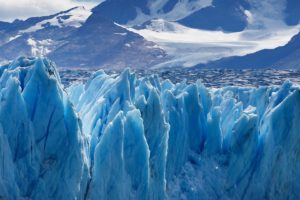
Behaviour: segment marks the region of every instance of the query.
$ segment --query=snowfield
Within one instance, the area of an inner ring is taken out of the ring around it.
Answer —
[[[153,200],[166,199],[300,199],[300,186],[298,182],[300,175],[300,90],[299,86],[287,81],[280,87],[275,86],[254,88],[248,87],[227,87],[216,89],[207,89],[199,81],[193,84],[181,83],[173,84],[170,80],[160,81],[156,75],[139,78],[128,69],[118,76],[111,76],[101,71],[96,71],[87,82],[73,84],[64,90],[55,66],[52,62],[44,58],[20,58],[0,68],[0,199],[149,199]]]
[[[250,27],[240,32],[235,32],[231,33],[220,30],[213,31],[189,28],[176,22],[170,22],[163,19],[157,19],[150,22],[141,28],[137,29],[133,27],[126,29],[141,35],[150,41],[157,43],[160,47],[166,51],[169,57],[168,61],[159,64],[153,67],[155,68],[172,67],[192,67],[200,63],[205,63],[229,56],[241,56],[259,51],[263,49],[272,49],[287,44],[293,36],[300,32],[300,26],[288,26],[282,23],[277,23],[270,27],[266,27],[265,29],[255,29]]]

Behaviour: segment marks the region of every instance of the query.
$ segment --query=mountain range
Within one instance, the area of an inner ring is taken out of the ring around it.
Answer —
[[[92,12],[82,7],[78,7],[46,17],[36,17],[23,21],[17,20],[12,23],[6,23],[0,24],[0,33],[1,37],[0,46],[0,60],[9,60],[15,57],[22,56],[33,56],[44,55],[54,60],[58,66],[65,67],[103,67],[118,68],[131,67],[135,68],[144,67],[148,67],[164,60],[165,52],[154,43],[146,40],[141,36],[135,33],[131,32],[109,20],[100,18]]]
[[[170,21],[176,21],[185,26],[209,30],[222,30],[228,32],[243,31],[248,25],[252,23],[249,19],[250,15],[258,15],[263,16],[266,18],[274,18],[278,21],[279,15],[285,23],[289,25],[296,25],[299,23],[300,15],[300,5],[298,0],[265,0],[263,1],[255,0],[182,0],[107,0],[93,9],[103,16],[116,22],[122,24],[137,25],[150,20],[161,18]]]
[[[266,67],[299,68],[299,46],[296,34],[300,31],[299,21],[300,17],[300,4],[295,0],[265,0],[264,2],[256,0],[162,0],[106,0],[91,10],[83,7],[78,7],[48,16],[30,18],[26,20],[16,20],[12,22],[0,22],[0,61],[10,60],[19,56],[46,56],[55,61],[58,66],[65,67],[93,67],[117,69],[128,67],[136,68],[165,67],[207,67],[250,68]]]

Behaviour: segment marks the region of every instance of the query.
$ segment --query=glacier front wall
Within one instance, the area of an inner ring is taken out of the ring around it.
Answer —
[[[54,65],[46,59],[31,59],[21,58],[1,68],[0,75],[1,92],[0,123],[0,198],[9,199],[146,199],[154,200],[165,199],[300,199],[300,185],[297,180],[300,176],[300,88],[287,81],[280,87],[241,88],[235,87],[227,87],[219,89],[207,89],[199,82],[192,84],[181,83],[175,85],[169,81],[160,81],[157,76],[138,78],[127,69],[118,77],[109,76],[102,71],[96,72],[87,83],[77,83],[67,88],[68,96],[62,86]]]
[[[85,151],[87,143],[82,134],[79,120],[65,92],[63,92],[57,72],[53,64],[45,59],[27,59],[23,58],[15,61],[10,64],[0,68],[0,82],[1,86],[0,91],[0,167],[0,199],[68,199],[83,198],[88,177],[88,162]]]

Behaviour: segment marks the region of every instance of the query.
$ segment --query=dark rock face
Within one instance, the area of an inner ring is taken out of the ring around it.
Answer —
[[[93,12],[95,16],[100,15],[105,18],[110,19],[121,24],[124,24],[131,20],[135,19],[137,15],[137,9],[140,9],[143,13],[148,14],[150,14],[150,11],[148,7],[148,2],[149,4],[150,0],[108,0],[93,9]]]
[[[287,3],[285,11],[285,22],[289,25],[297,25],[299,23],[300,17],[300,2],[297,0],[287,0]]]

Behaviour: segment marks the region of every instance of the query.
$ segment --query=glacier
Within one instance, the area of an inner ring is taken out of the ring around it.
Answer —
[[[300,199],[300,185],[298,181],[300,174],[300,87],[289,81],[280,86],[248,87],[240,87],[206,88],[200,81],[190,84],[183,82],[175,84],[168,80],[162,80],[156,75],[139,77],[128,69],[124,70],[119,76],[108,75],[102,70],[96,71],[86,83],[74,83],[66,89],[62,85],[55,64],[45,58],[26,58],[22,57],[0,68],[0,199],[149,199],[153,200],[168,199]]]
[[[0,169],[0,199],[41,199],[45,198],[52,199],[73,199],[84,196],[84,190],[88,177],[88,160],[85,152],[87,141],[83,136],[81,129],[81,123],[68,98],[61,86],[59,77],[55,67],[50,61],[41,58],[37,59],[31,59],[21,58],[11,63],[1,67],[0,78],[1,89],[0,94],[0,153],[1,166]]]

